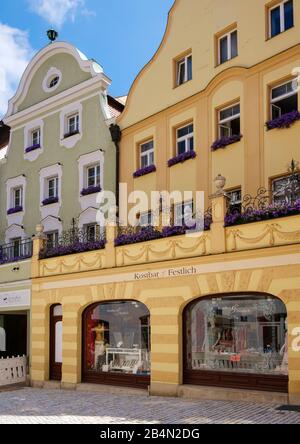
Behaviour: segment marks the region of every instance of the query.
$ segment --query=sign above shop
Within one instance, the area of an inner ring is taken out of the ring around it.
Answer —
[[[30,306],[30,291],[28,288],[27,290],[23,290],[4,292],[0,292],[0,309],[9,308],[29,308]]]

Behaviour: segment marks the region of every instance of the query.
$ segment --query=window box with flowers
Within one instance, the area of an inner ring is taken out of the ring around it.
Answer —
[[[25,150],[25,153],[29,153],[36,150],[41,148],[41,145],[40,144],[36,144],[34,145],[33,145],[29,147],[28,146]]]
[[[171,167],[177,164],[182,163],[190,159],[194,159],[196,156],[196,152],[192,150],[180,154],[168,160],[168,167]]]
[[[271,120],[266,123],[266,126],[268,130],[290,128],[292,124],[293,124],[297,121],[300,120],[300,112],[298,111],[294,111],[287,113],[277,118]]]
[[[101,186],[99,185],[95,186],[90,186],[86,188],[82,189],[81,194],[81,196],[85,196],[100,192],[101,192]]]
[[[223,137],[217,140],[213,143],[211,147],[212,151],[215,151],[221,148],[224,148],[229,145],[239,142],[242,138],[243,137],[240,133],[239,135],[234,135],[227,137]]]
[[[7,211],[7,215],[15,214],[23,211],[23,207],[21,206],[16,206],[16,207],[8,209]]]
[[[45,199],[42,201],[42,205],[45,206],[57,203],[59,202],[59,200],[58,196],[54,196],[56,197],[49,197]]]
[[[156,171],[156,166],[154,165],[150,165],[139,169],[133,173],[133,177],[136,178],[141,177]]]

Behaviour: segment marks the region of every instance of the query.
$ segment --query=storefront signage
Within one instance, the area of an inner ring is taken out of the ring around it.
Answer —
[[[30,306],[30,290],[17,290],[19,291],[1,292],[0,293],[0,309],[11,308],[29,308]]]
[[[134,274],[134,279],[138,281],[143,280],[172,277],[177,277],[188,276],[197,274],[197,268],[192,266],[190,267],[172,268],[161,271],[145,272],[138,272]]]

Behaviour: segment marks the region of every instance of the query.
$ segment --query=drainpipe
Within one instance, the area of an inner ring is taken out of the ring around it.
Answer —
[[[120,127],[116,124],[111,124],[109,128],[110,130],[112,141],[114,142],[116,149],[116,207],[117,205],[116,212],[116,216],[118,216],[119,212],[119,189],[120,169],[120,143],[122,134],[121,131]]]

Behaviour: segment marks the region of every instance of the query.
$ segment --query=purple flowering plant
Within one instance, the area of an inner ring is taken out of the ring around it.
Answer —
[[[133,177],[136,178],[141,177],[145,175],[149,174],[156,171],[156,167],[155,165],[152,165],[139,169],[133,173]]]
[[[27,153],[31,152],[42,147],[41,146],[40,144],[36,144],[34,145],[33,145],[29,147],[26,148],[25,151]]]
[[[42,202],[43,206],[45,206],[56,203],[60,200],[59,199],[56,195],[56,197],[49,197],[43,200]]]
[[[225,221],[225,227],[227,227],[255,222],[289,216],[300,214],[300,198],[293,204],[274,204],[267,207],[263,209],[257,209],[251,208],[247,210],[243,213],[235,212],[226,216]]]
[[[81,194],[83,196],[85,196],[96,193],[101,192],[101,188],[99,184],[98,186],[90,186],[86,188],[82,189]]]
[[[182,153],[168,160],[168,167],[171,167],[177,164],[185,162],[187,160],[192,159],[196,157],[196,152],[193,150],[191,150],[184,153]]]
[[[102,240],[82,242],[78,241],[73,244],[65,245],[58,245],[45,251],[41,258],[48,258],[67,255],[96,250],[105,248],[106,241],[102,239]]]
[[[21,206],[16,206],[16,207],[8,209],[7,214],[8,215],[14,214],[19,212],[23,211],[23,207]]]
[[[282,115],[282,116],[275,119],[271,120],[266,123],[267,129],[270,130],[277,128],[277,129],[290,128],[291,125],[297,121],[300,120],[300,112],[298,111],[293,111]]]
[[[213,143],[211,147],[212,151],[215,151],[221,148],[225,148],[227,146],[235,143],[240,141],[241,140],[243,136],[240,134],[238,135],[233,135],[229,137],[223,137],[217,140]]]

